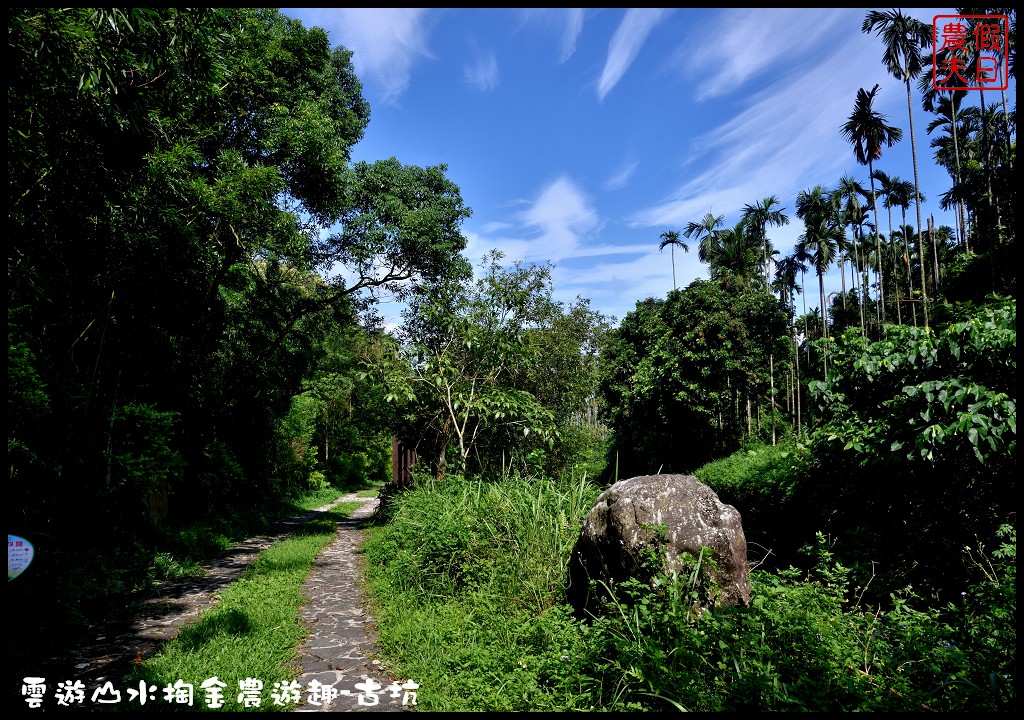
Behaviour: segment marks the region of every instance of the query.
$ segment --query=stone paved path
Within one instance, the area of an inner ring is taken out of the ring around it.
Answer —
[[[305,690],[313,680],[337,691],[339,696],[316,705],[308,703],[298,708],[298,712],[333,711],[394,711],[411,710],[411,705],[403,705],[403,701],[411,701],[411,697],[380,669],[378,662],[370,659],[375,652],[376,631],[359,587],[364,557],[357,549],[363,538],[362,522],[371,515],[379,502],[376,497],[339,523],[338,538],[319,555],[302,591],[311,601],[304,609],[302,618],[311,630],[298,661],[303,673],[297,681]],[[366,692],[368,687],[380,694],[372,695]]]
[[[302,591],[311,600],[303,609],[303,621],[312,631],[296,662],[304,702],[308,683],[314,680],[337,689],[338,697],[320,705],[303,704],[296,711],[399,711],[412,709],[402,705],[403,698],[384,691],[392,682],[369,657],[375,652],[376,632],[359,586],[363,556],[356,551],[363,538],[362,522],[376,509],[378,498],[360,498],[355,492],[304,515],[280,523],[270,534],[254,537],[230,549],[225,556],[206,567],[205,575],[185,578],[162,586],[158,595],[111,615],[106,622],[94,628],[95,643],[78,649],[72,657],[54,658],[46,673],[54,677],[73,668],[73,675],[91,689],[111,679],[117,686],[142,661],[155,655],[166,641],[218,601],[218,593],[239,578],[265,548],[295,532],[303,523],[342,502],[358,501],[364,505],[338,524],[338,538],[320,553]],[[365,693],[361,704],[356,683],[363,683],[369,677],[382,687],[376,705],[365,705],[374,699]]]

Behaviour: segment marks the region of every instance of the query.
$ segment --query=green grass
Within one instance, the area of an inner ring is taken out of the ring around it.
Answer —
[[[296,511],[306,511],[313,510],[331,503],[346,493],[332,486],[328,485],[317,490],[312,490],[305,494],[292,500],[291,505]]]
[[[479,482],[451,476],[436,488],[421,486],[398,495],[387,523],[373,529],[366,545],[368,589],[373,601],[382,657],[394,675],[419,682],[419,708],[428,711],[706,711],[904,711],[1011,710],[1015,702],[1015,535],[1011,528],[987,558],[981,582],[944,607],[929,607],[908,589],[893,589],[891,609],[861,606],[848,569],[835,561],[834,542],[818,533],[818,546],[803,569],[751,573],[752,607],[695,612],[693,578],[657,578],[648,585],[634,581],[619,583],[621,602],[591,624],[575,620],[563,602],[566,565],[579,529],[599,490],[588,484],[516,478]],[[770,469],[772,483],[781,489],[792,486],[786,470],[800,467],[785,451],[757,450],[706,470],[721,486],[744,490]]]
[[[365,490],[358,493],[357,496],[361,498],[373,498],[378,496],[380,487],[379,485]]]
[[[435,490],[425,487],[399,495],[391,524],[372,529],[366,549],[370,591],[376,598],[380,650],[398,676],[413,678],[420,685],[419,706],[424,711],[519,711],[586,708],[574,681],[581,652],[579,631],[560,598],[570,552],[579,527],[600,489],[585,481],[564,484],[514,479],[493,483],[470,483],[454,478]]]
[[[225,686],[226,705],[221,710],[236,711],[247,709],[235,702],[239,689],[239,682],[251,678],[263,681],[262,706],[251,710],[262,711],[286,708],[272,706],[271,692],[275,683],[290,680],[298,674],[290,665],[305,634],[298,615],[303,602],[301,588],[318,553],[336,537],[335,523],[359,507],[359,502],[344,503],[302,527],[296,534],[269,547],[245,573],[222,593],[218,604],[201,615],[196,622],[182,629],[160,654],[145,662],[128,687],[142,679],[160,689],[179,681],[193,684],[197,697],[194,709],[204,709],[200,684],[215,675]],[[174,708],[160,696],[156,710]]]

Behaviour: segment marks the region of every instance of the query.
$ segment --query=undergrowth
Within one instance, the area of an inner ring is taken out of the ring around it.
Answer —
[[[374,528],[366,549],[382,654],[396,674],[420,683],[420,708],[433,711],[654,710],[724,711],[1006,711],[1015,708],[1015,529],[1005,525],[991,550],[980,544],[972,549],[977,579],[956,602],[931,608],[909,588],[892,589],[888,607],[862,605],[849,569],[836,560],[835,541],[819,533],[804,568],[751,572],[752,605],[695,612],[695,597],[708,592],[697,560],[675,576],[617,584],[617,596],[596,619],[578,621],[564,602],[563,588],[568,559],[584,517],[600,489],[582,480],[574,484],[514,476],[490,483],[453,477],[435,488],[426,483],[397,497],[388,523]]]

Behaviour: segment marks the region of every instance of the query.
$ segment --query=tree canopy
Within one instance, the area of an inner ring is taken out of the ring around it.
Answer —
[[[690,471],[709,460],[735,450],[743,438],[753,434],[754,405],[771,413],[773,373],[783,373],[790,353],[787,316],[784,306],[770,294],[724,281],[697,281],[684,289],[671,292],[666,300],[649,299],[641,302],[623,320],[619,328],[609,333],[601,357],[601,389],[615,442],[619,476]]]
[[[371,116],[347,49],[330,46],[327,35],[271,9],[79,8],[25,8],[8,10],[8,262],[9,375],[16,379],[8,398],[8,416],[19,418],[8,438],[14,519],[23,531],[107,539],[150,530],[166,520],[224,510],[219,501],[256,505],[305,480],[305,456],[281,429],[311,377],[338,358],[359,354],[335,347],[359,318],[383,292],[403,293],[463,269],[461,223],[470,213],[443,166],[422,168],[391,160],[352,164],[351,155]]]

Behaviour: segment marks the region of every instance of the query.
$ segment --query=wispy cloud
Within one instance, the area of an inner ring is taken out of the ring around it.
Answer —
[[[394,104],[408,87],[414,62],[421,57],[433,57],[426,46],[429,33],[427,9],[410,8],[338,8],[322,11],[324,22],[318,22],[332,33],[333,39],[353,51],[353,65],[361,78],[368,79],[378,86],[381,94],[379,101],[383,104]]]
[[[562,36],[562,42],[560,62],[564,63],[574,54],[576,47],[576,42],[582,31],[584,18],[584,8],[564,8],[564,28]]]
[[[845,9],[816,10],[810,23],[806,9],[746,9],[725,9],[697,28],[681,43],[673,61],[691,80],[699,78],[699,86],[694,98],[699,101],[731,93],[752,78],[764,76],[771,80],[786,72],[797,58],[821,42],[825,35],[834,33],[839,24],[856,29],[858,11]]]
[[[525,226],[537,236],[535,242],[538,250],[551,259],[555,260],[574,255],[583,235],[599,227],[598,214],[586,196],[569,178],[562,176],[547,186],[529,208],[520,215]]]
[[[624,167],[606,181],[603,186],[605,190],[612,191],[621,189],[627,186],[628,182],[635,172],[639,164],[635,159],[624,166]]]
[[[467,65],[464,70],[464,78],[466,82],[475,88],[481,91],[490,91],[497,87],[499,79],[498,63],[495,56],[492,54],[484,58],[480,58],[472,65]]]
[[[713,131],[694,140],[694,155],[709,154],[708,169],[693,176],[660,203],[637,212],[629,218],[634,227],[678,226],[699,218],[711,209],[716,214],[725,214],[727,223],[745,204],[770,194],[792,199],[803,188],[797,185],[810,177],[825,185],[833,185],[852,161],[852,151],[839,134],[839,128],[851,111],[856,91],[863,82],[864,70],[874,62],[861,44],[850,43],[830,46],[812,73],[792,73],[782,75],[753,95],[745,109]]]
[[[619,81],[632,63],[654,26],[670,14],[673,10],[657,8],[629,8],[610,41],[608,54],[605,65],[598,83],[598,97],[601,101]]]
[[[539,23],[558,32],[560,36],[560,63],[566,62],[575,52],[578,39],[582,32],[585,16],[585,8],[522,8],[518,12],[524,24],[534,22]]]
[[[599,236],[604,223],[587,194],[567,176],[561,176],[541,189],[535,198],[524,203],[525,208],[516,212],[509,223],[488,223],[481,233],[467,232],[467,256],[476,260],[492,248],[502,251],[510,261],[549,262],[557,263],[564,260],[625,254],[634,255],[638,252],[635,246],[624,244],[595,244],[593,239]]]

